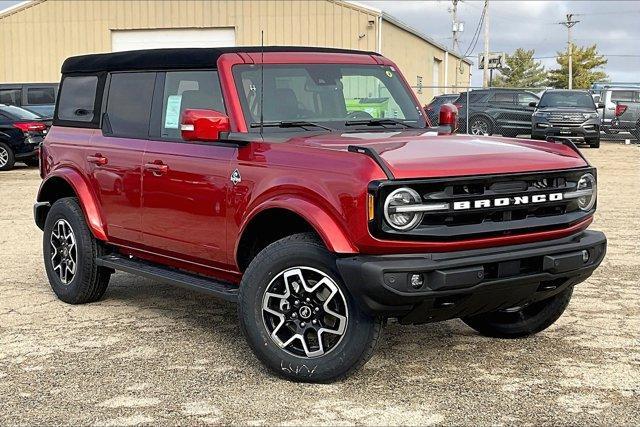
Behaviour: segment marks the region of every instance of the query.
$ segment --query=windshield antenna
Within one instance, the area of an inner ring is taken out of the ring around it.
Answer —
[[[265,31],[261,30],[261,67],[260,100],[260,134],[263,135],[264,121],[263,109],[264,101],[264,32]]]

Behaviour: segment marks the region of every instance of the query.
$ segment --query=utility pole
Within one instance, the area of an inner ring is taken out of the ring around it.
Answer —
[[[454,53],[458,53],[459,47],[459,39],[458,37],[461,30],[460,25],[457,19],[457,7],[460,0],[452,0],[452,10],[451,8],[452,16],[452,49]],[[454,88],[457,88],[458,82],[458,75],[459,59],[455,59],[455,73]]]
[[[483,77],[483,87],[486,88],[489,86],[489,1],[485,0],[483,13],[484,15],[484,54]]]
[[[573,21],[573,14],[566,14],[566,21],[560,22],[559,24],[566,26],[568,30],[567,55],[568,53],[568,89],[572,89],[573,78],[572,71],[572,27],[581,21]]]

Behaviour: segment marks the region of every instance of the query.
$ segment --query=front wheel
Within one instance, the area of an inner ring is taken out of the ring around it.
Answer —
[[[591,148],[599,148],[600,146],[600,138],[593,138],[595,139],[590,139],[586,140],[586,142],[590,147]]]
[[[309,382],[325,382],[337,380],[349,374],[361,366],[371,357],[381,333],[382,321],[363,313],[350,296],[336,268],[336,258],[311,234],[297,234],[282,239],[270,245],[257,255],[246,270],[240,286],[238,308],[241,325],[249,344],[256,355],[267,367],[277,374],[291,380]]]
[[[563,313],[568,305],[574,288],[569,286],[566,290],[545,300],[534,302],[526,305],[468,317],[461,320],[484,336],[500,338],[518,338],[535,334],[551,326]]]

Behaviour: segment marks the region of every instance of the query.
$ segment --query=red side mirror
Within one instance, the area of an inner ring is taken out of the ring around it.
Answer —
[[[214,110],[196,109],[187,109],[182,113],[180,125],[181,135],[184,140],[189,141],[215,141],[220,139],[220,133],[230,131],[230,124],[229,117],[222,113]]]
[[[440,127],[447,126],[451,131],[447,133],[455,133],[457,130],[457,126],[458,110],[456,106],[450,103],[446,103],[440,107],[439,118],[439,123]]]

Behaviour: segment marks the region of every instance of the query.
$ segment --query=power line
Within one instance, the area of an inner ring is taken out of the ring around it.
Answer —
[[[479,21],[473,36],[467,49],[464,55],[466,58],[468,54],[474,50],[476,46],[479,39],[480,30],[484,21],[484,18],[485,14],[483,9],[483,12],[480,17]]]

